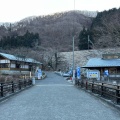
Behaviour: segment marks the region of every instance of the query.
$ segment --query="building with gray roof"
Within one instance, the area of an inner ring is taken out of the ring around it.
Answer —
[[[36,67],[38,67],[42,65],[42,63],[38,61],[35,61],[37,60],[31,58],[27,58],[23,56],[13,55],[4,53],[0,53],[0,73],[3,74],[29,74],[31,71],[36,69]]]
[[[104,68],[116,67],[120,67],[120,59],[108,59],[96,58],[93,58],[89,59],[89,60],[85,66],[82,67],[87,68],[99,68],[103,67]]]
[[[100,75],[103,76],[105,75],[105,71],[109,71],[108,72],[109,77],[117,77],[118,78],[119,77],[120,79],[120,58],[118,53],[118,57],[117,54],[109,54],[105,55],[105,53],[102,58],[93,58],[89,59],[86,65],[81,67],[84,68],[85,68],[89,70],[99,70],[100,71]]]

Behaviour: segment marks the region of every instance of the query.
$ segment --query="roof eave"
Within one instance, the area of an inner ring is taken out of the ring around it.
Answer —
[[[120,66],[82,66],[82,68],[94,68],[97,67],[95,68],[107,67],[120,67]]]

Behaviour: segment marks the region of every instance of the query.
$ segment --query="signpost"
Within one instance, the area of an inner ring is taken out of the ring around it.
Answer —
[[[37,70],[38,74],[38,79],[41,79],[42,75],[42,73],[41,69],[39,69]]]
[[[81,77],[80,71],[80,67],[77,67],[77,79],[80,79]]]
[[[105,70],[104,73],[104,74],[107,78],[109,83],[109,71],[107,70]]]
[[[109,76],[109,74],[108,70],[105,70],[104,73],[104,75]]]
[[[100,80],[100,72],[97,70],[90,70],[88,71],[87,72],[87,78],[90,78],[88,79],[93,78],[97,78],[95,79]]]

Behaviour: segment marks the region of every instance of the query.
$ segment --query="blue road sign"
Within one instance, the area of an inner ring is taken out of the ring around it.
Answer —
[[[106,70],[103,72],[105,73],[103,74],[108,76],[109,74],[108,70]]]
[[[80,67],[77,67],[77,79],[80,79],[81,77],[80,71]]]

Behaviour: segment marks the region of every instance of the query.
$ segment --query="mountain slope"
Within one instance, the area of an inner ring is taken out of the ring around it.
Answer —
[[[106,11],[105,11],[98,13],[96,17],[93,21],[91,26],[91,30],[93,34],[93,36],[95,43],[95,47],[98,48],[106,48],[111,47],[109,48],[116,47],[120,47],[120,8],[118,9],[113,8],[113,9]]]
[[[23,34],[28,30],[31,32],[35,33],[39,33],[41,40],[41,46],[46,48],[47,47],[51,47],[55,49],[59,49],[61,51],[67,51],[72,50],[72,42],[73,34],[75,35],[75,39],[76,49],[77,49],[78,36],[83,27],[84,26],[88,28],[91,25],[92,21],[93,18],[84,15],[80,12],[76,11],[77,12],[71,11],[63,13],[57,13],[53,15],[43,16],[35,17],[31,19],[22,20],[12,27],[13,31],[18,31],[16,32],[20,35]]]

